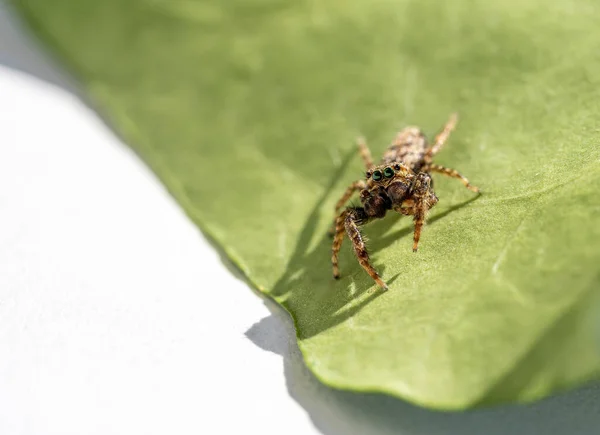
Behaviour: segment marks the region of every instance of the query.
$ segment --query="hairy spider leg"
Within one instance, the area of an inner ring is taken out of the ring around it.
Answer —
[[[336,222],[336,233],[334,239],[332,250],[333,277],[337,279],[339,278],[338,256],[344,236],[344,229],[352,243],[355,254],[361,266],[382,289],[387,290],[388,288],[386,284],[370,263],[368,253],[359,226],[365,224],[369,219],[363,207],[350,207],[340,214]]]
[[[357,139],[357,143],[359,150],[359,151],[364,163],[367,170],[371,169],[374,165],[372,158],[371,152],[366,143],[366,139],[364,137],[360,137]]]
[[[420,172],[417,176],[414,186],[411,199],[403,202],[403,207],[396,210],[405,215],[413,215],[414,228],[413,241],[413,252],[417,252],[422,229],[428,212],[438,201],[438,199],[431,188],[431,176],[424,172]]]
[[[358,180],[351,184],[337,202],[335,206],[335,215],[338,215],[344,204],[348,201],[355,191],[366,189],[366,182],[363,180]],[[371,154],[364,137],[359,137],[357,140],[359,151],[367,170],[371,169],[374,165]],[[328,232],[330,236],[335,234],[336,219]]]
[[[335,215],[338,216],[342,208],[354,193],[356,191],[362,190],[366,188],[366,182],[363,180],[359,180],[354,182],[348,187],[344,193],[340,198],[335,205]],[[333,235],[335,232],[337,217],[329,231],[329,235]]]
[[[428,209],[425,205],[423,201],[410,199],[403,202],[402,206],[394,208],[394,210],[406,216],[413,216],[414,227],[413,240],[413,252],[417,252],[418,249],[418,245]]]
[[[432,158],[436,154],[440,151],[447,141],[451,133],[456,126],[458,119],[458,115],[455,113],[453,113],[445,125],[442,131],[436,136],[434,144],[428,148],[425,154],[424,158],[427,163],[431,162]]]
[[[338,258],[340,249],[343,242],[345,229],[344,221],[347,213],[348,212],[344,211],[337,216],[335,223],[335,230],[333,243],[332,248],[332,255],[331,259],[333,270],[333,276],[335,279],[339,279],[340,275],[338,263]]]
[[[480,192],[479,188],[475,186],[470,184],[469,180],[464,176],[454,169],[435,164],[428,164],[421,170],[428,172],[435,172],[440,173],[449,177],[454,178],[460,179],[465,186],[465,187],[474,192],[478,193]]]
[[[426,212],[428,211],[428,208],[424,201],[419,201],[415,204],[414,211],[414,219],[413,217],[414,224],[413,247],[413,252],[417,252],[420,238],[425,219]]]

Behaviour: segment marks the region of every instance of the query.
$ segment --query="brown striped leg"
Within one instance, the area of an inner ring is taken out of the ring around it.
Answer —
[[[426,160],[431,161],[431,158],[440,151],[446,142],[451,133],[457,125],[458,117],[456,113],[452,114],[441,132],[436,136],[434,144],[426,151]]]
[[[431,186],[431,176],[424,172],[420,172],[417,176],[413,185],[412,196],[412,210],[411,210],[405,214],[414,214],[414,219],[413,252],[417,252],[420,238],[425,219],[428,212],[438,201],[438,199]],[[408,204],[409,200],[404,202]]]
[[[364,163],[367,170],[371,169],[374,165],[372,159],[371,153],[366,143],[366,141],[364,137],[359,137],[357,140],[357,144],[359,148],[359,151]]]
[[[332,256],[331,258],[333,270],[333,277],[338,280],[340,276],[339,270],[338,261],[339,252],[345,235],[345,228],[344,223],[347,212],[346,210],[336,218],[335,227],[335,236],[333,241],[332,250]]]
[[[366,183],[362,179],[351,184],[346,190],[342,196],[335,205],[335,212],[336,216],[339,215],[340,211],[344,205],[350,198],[356,190],[357,191],[362,190],[366,188]],[[337,217],[329,231],[329,235],[333,235],[335,232]]]
[[[425,220],[425,216],[427,209],[421,201],[414,209],[414,225],[413,248],[413,252],[417,252],[422,229]]]
[[[360,264],[369,275],[382,289],[387,290],[388,288],[386,284],[381,278],[377,272],[370,263],[368,254],[362,234],[360,233],[359,226],[367,222],[368,218],[363,208],[361,206],[356,208],[349,208],[344,218],[344,225],[349,238],[353,245],[354,251]]]
[[[474,192],[479,193],[479,188],[470,184],[468,179],[462,175],[456,170],[439,165],[435,164],[431,164],[426,167],[421,169],[430,172],[435,172],[443,174],[450,177],[460,179],[465,186],[465,187]]]
[[[395,207],[394,210],[406,216],[413,216],[414,225],[413,248],[413,252],[417,252],[420,238],[425,219],[426,214],[429,207],[422,201],[415,202],[414,200],[408,200],[404,201],[401,207]]]

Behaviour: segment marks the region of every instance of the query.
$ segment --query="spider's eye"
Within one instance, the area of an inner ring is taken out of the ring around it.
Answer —
[[[386,167],[383,172],[383,174],[386,178],[390,178],[394,176],[394,170],[390,167]]]
[[[398,171],[399,169],[400,171],[400,165],[398,164],[397,163],[394,167],[394,169]]]
[[[377,170],[375,171],[374,171],[372,175],[372,179],[375,181],[378,181],[382,179],[382,175],[381,171]]]
[[[367,179],[371,177],[372,173],[371,171],[367,171],[366,173],[366,177]]]

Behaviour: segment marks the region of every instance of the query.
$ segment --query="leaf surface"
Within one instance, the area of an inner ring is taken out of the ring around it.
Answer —
[[[281,304],[293,317],[307,366],[326,384],[345,389],[388,393],[425,406],[450,410],[497,402],[533,400],[596,377],[600,370],[600,127],[600,10],[595,0],[548,2],[542,0],[520,1],[455,0],[451,2],[404,0],[341,1],[233,0],[222,2],[204,0],[22,0],[14,2],[32,27],[74,71],[101,112],[157,174],[195,222],[237,264],[252,284]],[[380,293],[355,259],[346,240],[340,258],[342,280],[331,280],[329,225],[333,218],[333,205],[348,184],[364,175],[354,142],[357,135],[365,135],[375,156],[382,154],[399,128],[418,124],[431,139],[455,110],[460,114],[459,125],[435,162],[458,169],[484,192],[477,198],[457,181],[434,175],[439,204],[432,210],[417,253],[412,252],[412,221],[393,215],[364,227],[373,261],[391,289]]]

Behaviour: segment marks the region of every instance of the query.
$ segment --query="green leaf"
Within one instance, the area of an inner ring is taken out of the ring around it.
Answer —
[[[196,223],[217,242],[256,287],[279,302],[294,317],[299,343],[308,367],[327,385],[351,390],[385,392],[425,406],[452,409],[499,402],[533,400],[596,377],[600,371],[600,59],[599,9],[596,0],[524,1],[455,0],[448,2],[397,0],[253,0],[127,0],[23,0],[16,3],[28,21],[80,78],[96,105],[160,177]],[[355,149],[355,136],[365,135],[375,155],[381,154],[401,127],[418,124],[432,138],[454,110],[460,114],[460,123],[436,162],[459,170],[484,192],[479,198],[455,180],[434,175],[439,204],[432,210],[417,253],[412,252],[412,220],[391,215],[364,228],[375,265],[391,288],[381,293],[356,261],[346,240],[340,259],[342,278],[337,283],[331,277],[329,228],[335,202],[349,183],[362,177],[364,169]]]

